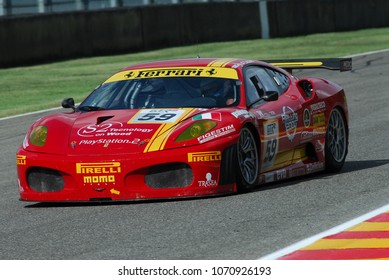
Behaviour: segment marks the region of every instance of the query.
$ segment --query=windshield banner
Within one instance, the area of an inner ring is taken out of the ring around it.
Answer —
[[[137,79],[150,78],[156,78],[179,77],[208,77],[217,78],[238,79],[238,76],[236,70],[230,68],[214,67],[168,67],[164,68],[156,68],[140,69],[128,70],[117,73],[103,83],[108,83],[117,81]]]

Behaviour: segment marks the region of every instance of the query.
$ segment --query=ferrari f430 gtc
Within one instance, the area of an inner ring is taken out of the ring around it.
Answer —
[[[16,154],[20,199],[26,201],[107,201],[196,197],[247,191],[263,184],[321,171],[335,172],[341,169],[345,161],[348,148],[348,110],[344,91],[339,85],[321,78],[297,78],[291,71],[298,68],[325,68],[343,71],[351,70],[351,59],[319,59],[276,61],[260,61],[245,59],[220,59],[196,58],[153,62],[128,67],[116,73],[101,84],[76,107],[73,98],[66,98],[61,105],[70,110],[41,118],[32,125]]]

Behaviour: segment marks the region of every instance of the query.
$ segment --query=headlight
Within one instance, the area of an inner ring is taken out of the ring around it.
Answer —
[[[191,125],[180,134],[175,140],[175,142],[179,142],[191,140],[200,136],[213,129],[217,124],[217,123],[211,120],[201,120]]]
[[[44,146],[46,142],[48,130],[47,126],[38,126],[34,128],[30,134],[29,141],[30,139],[30,143],[36,146]]]

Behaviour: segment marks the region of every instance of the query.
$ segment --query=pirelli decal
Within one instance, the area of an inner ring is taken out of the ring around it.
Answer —
[[[83,180],[84,184],[105,183],[115,183],[116,179],[115,174],[121,173],[121,167],[120,162],[96,162],[92,163],[76,163],[76,174],[83,174]]]
[[[208,77],[221,78],[238,79],[237,73],[235,69],[220,67],[223,66],[218,64],[210,67],[176,67],[154,68],[137,69],[122,71],[115,74],[103,83],[108,83],[117,81],[138,79],[151,78],[183,77]]]
[[[106,174],[119,173],[121,172],[120,163],[121,162],[99,162],[97,163],[76,163],[76,173],[79,174]]]
[[[26,156],[22,155],[17,155],[16,158],[16,164],[19,165],[26,165]]]
[[[188,153],[188,162],[201,162],[220,161],[221,159],[221,151],[208,151],[204,152],[200,152]]]

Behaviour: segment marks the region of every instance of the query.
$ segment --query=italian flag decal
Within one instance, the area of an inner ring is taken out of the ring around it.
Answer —
[[[201,120],[205,119],[216,120],[221,121],[221,114],[216,112],[217,113],[206,113],[197,115],[193,117],[192,116],[192,120]]]

